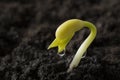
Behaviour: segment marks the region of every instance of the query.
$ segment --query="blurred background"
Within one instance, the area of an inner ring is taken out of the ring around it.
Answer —
[[[0,80],[63,80],[101,80],[120,80],[120,34],[119,36],[120,30],[120,1],[118,0],[0,0]],[[76,34],[68,45],[66,49],[66,54],[63,58],[57,55],[57,48],[49,50],[46,49],[53,40],[54,40],[55,36],[55,32],[58,26],[68,19],[75,19],[73,18],[89,21],[96,25],[98,33],[96,38],[88,49],[86,53],[87,53],[85,58],[83,58],[79,66],[70,73],[66,73],[68,67],[70,62],[74,56],[75,53],[82,42],[86,39],[89,34],[89,30],[86,28],[76,33]]]

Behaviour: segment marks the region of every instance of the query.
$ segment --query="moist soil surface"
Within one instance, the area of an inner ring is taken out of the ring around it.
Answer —
[[[0,80],[120,80],[120,0],[0,0]],[[97,29],[97,36],[86,52],[86,55],[82,59],[78,66],[69,73],[67,73],[67,68],[68,70],[69,65],[81,43],[86,39],[90,32],[86,27],[80,31],[76,32],[76,34],[67,46],[64,57],[57,54],[57,48],[52,49],[48,50],[47,49],[50,43],[54,40],[55,36],[55,32],[58,26],[65,21],[69,19],[73,19],[74,18],[80,19],[84,20],[89,21],[96,25]]]

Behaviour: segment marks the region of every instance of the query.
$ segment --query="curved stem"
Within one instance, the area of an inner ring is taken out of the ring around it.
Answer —
[[[94,39],[96,35],[97,31],[96,32],[96,28],[92,23],[85,21],[83,21],[84,26],[90,29],[90,33],[86,40],[85,40],[79,48],[74,57],[71,63],[67,72],[70,72],[74,67],[78,66],[79,63],[82,57],[86,50],[92,42]]]

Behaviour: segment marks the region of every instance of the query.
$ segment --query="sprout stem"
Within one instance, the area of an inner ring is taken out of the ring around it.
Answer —
[[[73,68],[77,66],[78,66],[79,63],[82,57],[86,50],[92,42],[93,41],[95,37],[97,32],[96,28],[92,23],[85,21],[83,21],[84,27],[86,27],[90,29],[90,33],[86,40],[85,40],[79,48],[74,57],[71,63],[70,64],[69,68],[67,72],[73,71],[72,70]]]

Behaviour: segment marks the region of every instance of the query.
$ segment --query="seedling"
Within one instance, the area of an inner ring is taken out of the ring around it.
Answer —
[[[69,20],[60,25],[57,29],[56,32],[55,36],[56,36],[55,40],[52,42],[48,48],[49,49],[54,47],[58,47],[58,53],[61,53],[64,49],[65,51],[65,48],[68,43],[71,39],[75,33],[77,31],[83,28],[84,27],[86,27],[90,29],[90,33],[86,40],[82,43],[75,55],[71,63],[70,64],[70,65],[67,72],[73,71],[71,70],[76,67],[77,67],[83,55],[87,49],[94,39],[96,35],[97,31],[95,26],[93,25],[95,24],[90,23],[90,22],[77,19],[72,19],[70,20]]]

